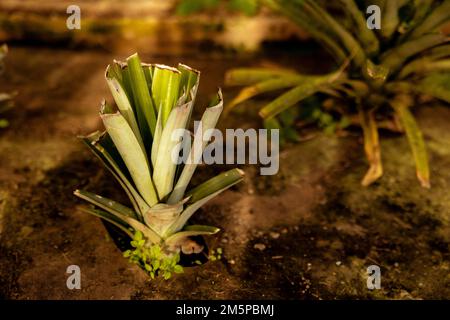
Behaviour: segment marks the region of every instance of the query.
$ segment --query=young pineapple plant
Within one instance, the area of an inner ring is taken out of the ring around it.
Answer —
[[[227,85],[246,86],[226,108],[226,113],[237,105],[260,94],[269,92],[284,91],[281,95],[263,107],[259,112],[268,127],[280,127],[285,111],[312,96],[327,97],[322,107],[343,119],[349,119],[352,123],[361,125],[364,137],[364,148],[370,167],[361,182],[366,187],[382,176],[383,172],[378,130],[384,128],[405,132],[415,161],[417,177],[423,187],[430,187],[430,178],[428,158],[423,136],[411,111],[417,103],[419,95],[427,95],[450,103],[450,49],[449,38],[438,30],[450,19],[450,0],[382,0],[370,1],[338,0],[332,5],[340,5],[331,10],[326,7],[330,2],[311,0],[260,0],[263,4],[286,16],[305,30],[329,51],[339,67],[336,71],[320,75],[300,74],[292,70],[234,69],[226,74]],[[368,19],[381,19],[380,29],[371,29]],[[366,15],[366,9],[372,5],[378,5],[371,8],[373,16]],[[377,8],[382,12],[377,16]]]
[[[13,107],[13,101],[12,103],[13,96],[12,94],[4,93],[0,93],[0,114],[1,114]],[[6,44],[5,44],[1,46],[0,47],[0,75],[3,71],[4,67],[4,63],[3,61],[6,56],[8,52],[8,48]],[[0,119],[0,128],[4,128],[8,126],[9,122],[5,119]]]
[[[139,56],[135,54],[127,59],[126,63],[115,62],[106,68],[106,80],[115,101],[116,108],[103,101],[101,108],[100,115],[106,130],[81,137],[84,142],[101,161],[123,188],[130,200],[131,208],[115,201],[87,191],[76,190],[75,195],[91,203],[93,207],[83,208],[86,212],[99,217],[118,227],[130,237],[133,250],[125,251],[124,255],[147,271],[153,277],[160,274],[167,279],[174,272],[183,272],[179,262],[181,252],[186,255],[203,251],[203,246],[190,237],[217,234],[219,228],[202,225],[187,225],[189,218],[205,203],[243,179],[243,172],[238,169],[232,169],[188,190],[190,181],[197,167],[198,159],[209,141],[202,133],[215,127],[223,108],[222,93],[218,92],[217,104],[206,109],[201,119],[201,129],[194,132],[192,148],[188,148],[187,162],[179,163],[174,156],[186,151],[181,145],[187,146],[182,136],[174,137],[175,131],[188,129],[201,73],[181,63],[175,68],[163,65],[141,63]]]

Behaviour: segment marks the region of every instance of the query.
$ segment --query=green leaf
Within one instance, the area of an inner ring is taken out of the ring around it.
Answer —
[[[335,34],[332,33],[327,27],[320,15],[312,10],[310,5],[307,5],[305,1],[301,0],[262,0],[264,4],[273,10],[286,16],[309,34],[315,39],[322,43],[332,56],[338,63],[342,63],[346,58],[346,54],[338,40]]]
[[[253,68],[237,68],[231,70],[226,73],[225,78],[225,84],[229,86],[233,86],[252,85],[272,78],[276,78],[282,76],[290,75],[294,75],[297,73],[293,70],[281,69],[275,69]]]
[[[442,45],[433,48],[426,52],[426,56],[425,57],[430,59],[432,60],[436,60],[444,58],[450,57],[450,45]]]
[[[327,75],[323,76],[310,76],[301,84],[283,94],[277,98],[261,109],[259,113],[262,118],[267,119],[273,117],[287,109],[291,107],[300,101],[316,93],[323,87],[331,83],[336,79],[337,73]]]
[[[175,273],[179,274],[184,272],[184,270],[182,266],[180,265],[176,265],[173,270]]]
[[[379,140],[378,131],[373,111],[368,111],[360,109],[359,112],[360,116],[360,120],[363,131],[364,137],[364,147],[367,158],[370,166],[361,183],[364,186],[368,186],[381,177],[383,173],[383,169],[381,160],[381,156]]]
[[[365,64],[366,58],[365,54],[360,45],[353,36],[353,35],[349,32],[337,21],[326,11],[317,4],[315,0],[301,0],[310,6],[312,11],[316,13],[317,19],[321,19],[324,23],[328,25],[329,29],[340,39],[347,51],[347,53],[354,57],[355,64],[361,67]]]
[[[131,256],[131,250],[127,250],[123,253],[123,257],[128,258]]]
[[[123,225],[128,225],[136,231],[140,232],[152,243],[160,243],[161,238],[158,234],[149,227],[143,224],[137,220],[121,213],[119,211],[113,210],[112,211],[111,207],[106,206],[101,202],[96,199],[95,195],[92,197],[87,196],[85,191],[82,195],[78,189],[75,194],[75,195],[79,197],[103,208],[108,209],[108,215],[101,216],[106,219],[111,219],[110,214],[117,219],[113,219],[116,223],[121,221]]]
[[[97,209],[89,207],[81,207],[80,210],[105,220],[111,223],[116,226],[123,231],[131,238],[133,238],[133,234],[130,230],[129,228],[129,224],[124,221],[116,216],[110,213]]]
[[[293,87],[308,79],[309,78],[299,75],[287,75],[263,81],[251,86],[245,88],[241,90],[237,96],[229,103],[224,112],[227,113],[237,105],[255,96],[260,94],[269,92]]]
[[[154,270],[158,270],[160,267],[160,261],[158,260],[154,260],[153,262],[152,260],[152,265]]]
[[[192,236],[205,235],[213,235],[219,232],[221,230],[218,228],[210,226],[198,225],[189,225],[191,226],[186,226],[183,230],[176,233],[170,236],[166,239],[166,243],[170,246],[172,246],[178,244],[184,240],[188,237]]]
[[[408,141],[412,151],[416,166],[416,171],[417,177],[423,187],[430,188],[430,175],[428,161],[428,157],[422,133],[409,109],[412,104],[412,100],[410,96],[402,95],[396,97],[391,103],[399,118],[406,133]]]
[[[142,232],[138,231],[137,230],[134,236],[134,240],[139,241],[143,239],[143,235]]]
[[[130,70],[126,63],[118,62],[117,62],[121,67],[121,71],[120,69],[122,79],[121,83],[126,93],[130,103],[132,106],[135,113],[135,118],[136,116],[139,124],[139,119],[141,119],[138,115],[138,111],[140,111],[140,109],[136,107],[137,102],[136,102],[133,94],[132,85],[132,81],[130,73]],[[120,77],[119,73],[117,68],[115,68],[115,74]],[[144,139],[144,132],[141,131],[141,134]],[[146,120],[145,119],[144,116],[142,119]],[[148,134],[150,133],[149,131]]]
[[[169,236],[182,229],[188,220],[199,208],[225,190],[238,183],[243,180],[244,172],[239,169],[233,169],[226,172],[222,173],[215,177],[210,179],[187,193],[187,195],[191,204],[187,207],[172,225],[168,229],[165,234]]]
[[[74,195],[91,203],[113,214],[119,214],[127,216],[133,218],[137,218],[135,212],[131,209],[115,201],[102,196],[97,195],[87,191],[79,190],[74,191]]]
[[[177,164],[172,157],[173,154],[178,155],[180,149],[182,144],[180,143],[182,137],[176,137],[179,139],[173,139],[172,136],[176,129],[185,129],[188,117],[189,117],[192,106],[192,102],[189,102],[172,110],[166,125],[162,132],[155,161],[153,179],[156,189],[158,193],[159,199],[164,199],[172,191]]]
[[[398,11],[402,1],[396,0],[389,0],[385,2],[385,5],[381,17],[382,17],[381,26],[382,26],[380,32],[382,36],[386,39],[390,39],[396,30],[398,26],[400,21]]]
[[[430,9],[435,1],[436,0],[415,0],[412,2],[413,8],[413,15],[407,25],[407,30],[408,32],[403,35],[400,39],[401,40],[410,36],[411,32],[415,28],[421,23],[423,22],[426,17],[430,12]]]
[[[151,64],[141,63],[141,64],[144,74],[146,81],[148,91],[151,93],[151,89],[153,80],[153,75],[155,66]],[[155,107],[155,111],[157,111],[156,109]]]
[[[431,13],[426,17],[424,21],[415,28],[410,35],[410,38],[418,38],[423,35],[430,32],[434,31],[446,22],[450,20],[450,1],[444,1],[441,5],[435,7]]]
[[[155,129],[155,133],[153,139],[151,147],[151,163],[153,167],[154,168],[156,164],[157,156],[158,158],[159,147],[163,130],[162,123],[162,116],[160,111],[159,110]]]
[[[111,172],[114,177],[120,184],[125,191],[133,205],[135,211],[141,214],[148,210],[149,206],[139,194],[131,183],[127,175],[128,171],[126,167],[107,133],[101,133],[97,131],[87,136],[82,136],[80,137],[87,147],[97,156],[107,169]]]
[[[184,92],[188,95],[191,91],[191,90],[198,86],[200,78],[200,71],[194,69],[186,65],[182,64],[178,64],[177,70],[178,69],[181,73],[181,77],[179,87],[180,90],[178,95],[181,96]],[[193,93],[194,98],[196,94],[196,89]]]
[[[442,44],[448,41],[444,35],[440,34],[427,34],[419,38],[406,42],[386,52],[381,58],[381,63],[385,68],[389,69],[391,74],[396,71],[405,63],[407,59],[425,50],[437,45]]]
[[[142,148],[145,149],[140,133],[138,125],[135,118],[133,109],[129,100],[128,96],[123,87],[121,77],[119,78],[118,72],[121,72],[117,69],[120,68],[117,64],[112,65],[107,67],[105,77],[109,88],[112,94],[118,108],[132,129]]]
[[[106,129],[112,139],[128,169],[135,184],[140,194],[147,203],[152,206],[158,202],[158,198],[152,182],[150,169],[145,152],[141,147],[131,128],[123,116],[119,112],[111,114],[112,113],[100,114]]]
[[[427,94],[447,102],[450,103],[450,73],[435,73],[429,75],[422,80],[416,85],[412,86],[412,89],[423,94]]]
[[[206,108],[201,120],[201,130],[197,130],[194,136],[194,140],[189,154],[180,176],[168,200],[168,203],[178,203],[183,197],[186,189],[196,169],[197,165],[204,150],[209,141],[205,139],[205,133],[210,129],[215,128],[223,108],[223,100],[221,90],[218,91],[219,102],[214,106]]]
[[[169,117],[169,116],[179,97],[181,74],[181,72],[174,68],[163,65],[155,65],[152,82],[152,96],[155,107],[161,114],[162,118],[161,122],[163,129]],[[155,124],[156,127],[156,121]]]
[[[414,73],[414,74],[423,75],[429,74],[432,72],[441,72],[450,71],[450,59],[444,60],[439,60],[435,61],[430,59],[424,58],[420,58],[422,59],[417,59],[406,65],[401,71],[398,77],[399,79],[403,79]]]
[[[200,71],[194,69],[190,67],[183,64],[179,64],[177,68],[181,73],[180,88],[179,96],[180,96],[179,100],[176,105],[181,105],[187,102],[192,101],[192,105],[195,106],[195,100],[197,92],[199,86],[200,76]],[[189,124],[191,118],[192,112],[192,108],[186,124]]]
[[[379,42],[375,34],[372,30],[368,29],[365,15],[357,6],[354,0],[340,0],[347,12],[350,16],[356,28],[355,33],[358,38],[361,42],[362,46],[368,54],[376,54],[379,50]]]
[[[222,191],[243,180],[244,173],[241,169],[235,168],[222,173],[204,182],[198,186],[188,191],[186,195],[191,197],[189,201],[190,203],[194,203],[218,191]]]
[[[156,111],[152,101],[143,69],[139,57],[137,53],[127,58],[127,62],[130,80],[130,84],[136,106],[139,126],[144,141],[147,141],[148,133],[148,129],[153,137],[156,124]]]

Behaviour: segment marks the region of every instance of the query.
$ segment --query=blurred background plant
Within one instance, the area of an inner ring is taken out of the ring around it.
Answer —
[[[1,114],[10,109],[13,107],[13,94],[11,94],[0,92],[0,114]],[[3,44],[0,48],[0,74],[3,73],[4,67],[4,58],[6,57],[8,50],[7,44]],[[4,128],[8,126],[9,124],[8,120],[0,118],[0,128]]]
[[[182,0],[178,2],[176,10],[177,14],[182,15],[187,15],[195,13],[200,12],[214,11],[220,8],[234,12],[243,13],[248,15],[252,15],[256,14],[259,8],[259,4],[258,0],[225,0],[227,1],[219,0]]]
[[[406,133],[416,166],[417,177],[424,188],[430,186],[428,157],[423,137],[411,111],[418,101],[419,96],[427,95],[450,103],[450,51],[449,38],[440,32],[440,28],[450,20],[450,0],[390,0],[364,1],[342,0],[333,2],[332,8],[326,1],[300,0],[260,0],[257,4],[252,1],[253,11],[244,6],[243,12],[254,12],[259,4],[285,16],[306,31],[327,50],[335,61],[335,70],[321,75],[300,74],[292,70],[272,70],[264,68],[245,68],[230,70],[226,76],[226,83],[231,86],[246,86],[226,107],[226,112],[245,101],[261,94],[284,91],[281,95],[260,109],[259,114],[268,128],[280,128],[285,139],[298,140],[298,135],[294,134],[292,114],[285,114],[289,108],[296,107],[313,95],[321,101],[304,117],[314,121],[328,133],[338,128],[345,128],[351,124],[360,126],[363,132],[365,153],[370,166],[361,183],[366,187],[382,176],[383,170],[378,132],[380,128]],[[380,8],[381,29],[368,29],[366,9],[374,4]],[[190,10],[213,7],[219,1],[203,1],[203,6],[193,0]],[[188,5],[180,2],[182,8]]]

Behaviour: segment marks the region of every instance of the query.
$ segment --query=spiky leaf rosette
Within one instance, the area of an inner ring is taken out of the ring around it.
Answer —
[[[326,49],[341,67],[338,71],[322,75],[305,75],[289,70],[247,69],[235,69],[228,72],[226,76],[227,85],[246,86],[228,106],[226,112],[243,102],[258,95],[285,90],[281,95],[260,110],[260,116],[273,127],[278,123],[277,119],[287,109],[297,105],[307,98],[318,93],[329,95],[334,103],[330,104],[333,113],[352,119],[363,128],[364,146],[370,167],[362,181],[362,185],[368,185],[381,177],[383,172],[378,137],[378,128],[388,120],[387,127],[406,132],[416,166],[417,176],[422,186],[429,187],[429,170],[427,153],[421,132],[410,110],[414,103],[416,95],[423,93],[450,103],[450,95],[449,81],[450,75],[450,49],[449,38],[439,31],[443,24],[450,20],[450,0],[386,0],[370,1],[338,0],[341,7],[340,14],[330,13],[327,7],[330,1],[302,0],[261,0],[270,8],[286,16],[305,30]],[[381,30],[372,30],[367,27],[366,8],[374,3],[381,9]],[[377,110],[391,110],[388,114]],[[414,99],[405,99],[407,95]]]
[[[178,154],[182,143],[182,137],[174,140],[173,133],[178,129],[188,129],[200,78],[200,72],[180,63],[176,68],[155,64],[143,64],[135,53],[125,63],[116,61],[107,67],[105,77],[116,104],[115,108],[103,101],[100,116],[106,129],[80,138],[101,161],[123,188],[130,200],[131,208],[115,201],[86,191],[76,190],[75,195],[95,205],[84,210],[113,224],[133,238],[135,251],[140,250],[144,247],[153,252],[157,246],[169,257],[182,251],[186,253],[198,252],[202,248],[197,245],[192,246],[191,236],[216,234],[219,230],[215,227],[199,225],[187,225],[189,218],[205,203],[243,179],[243,172],[238,169],[232,169],[213,178],[188,191],[189,184],[197,166],[195,161],[179,164],[172,159],[172,154]],[[217,104],[206,109],[202,117],[202,131],[195,133],[189,158],[194,160],[202,153],[208,142],[201,133],[215,127],[223,108],[222,94],[219,90]],[[172,264],[177,261],[171,258]]]

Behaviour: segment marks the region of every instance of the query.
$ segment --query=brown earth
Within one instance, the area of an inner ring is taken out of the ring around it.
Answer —
[[[450,133],[448,129],[450,110],[444,106],[432,105],[416,110],[429,147],[432,171],[432,189],[422,189],[415,178],[410,152],[404,136],[383,134],[382,151],[386,175],[370,188],[361,188],[359,182],[366,169],[359,135],[350,134],[345,137],[327,136],[317,131],[314,138],[301,143],[285,146],[280,157],[280,173],[275,176],[259,176],[256,167],[245,166],[246,180],[209,203],[195,215],[195,221],[221,227],[223,231],[217,236],[208,240],[210,247],[224,248],[224,259],[191,269],[167,281],[158,280],[150,281],[138,267],[128,263],[114,244],[100,220],[80,211],[81,202],[72,195],[74,189],[81,188],[122,200],[124,196],[119,186],[75,137],[101,127],[97,113],[100,100],[110,96],[103,78],[104,67],[115,58],[123,58],[132,52],[113,53],[90,51],[73,51],[33,47],[13,47],[7,61],[7,71],[0,81],[2,91],[18,91],[15,108],[6,115],[11,123],[10,127],[0,132],[0,298],[12,299],[249,299],[272,298],[295,299],[393,298],[398,299],[450,299],[450,170]],[[202,70],[199,106],[204,105],[222,82],[225,70],[232,66],[269,64],[264,56],[239,58],[211,52],[178,57],[155,54],[142,56],[144,61],[174,64],[180,61]],[[369,291],[366,286],[366,268],[374,263],[382,269],[382,290]],[[82,275],[81,290],[69,290],[66,286],[66,267],[72,264],[80,265]],[[303,57],[279,57],[287,66],[302,60],[309,71],[314,71],[324,60],[306,52]],[[253,110],[224,120],[222,127],[247,127],[259,124],[248,119]],[[202,168],[196,183],[225,168],[215,166]],[[228,101],[231,95],[227,89],[224,96]]]

